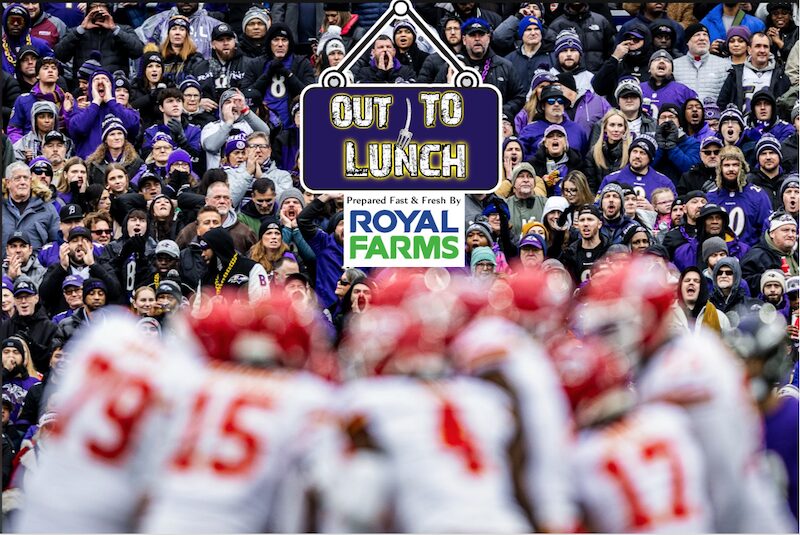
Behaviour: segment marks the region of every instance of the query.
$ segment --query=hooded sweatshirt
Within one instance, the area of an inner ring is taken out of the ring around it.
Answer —
[[[715,266],[713,271],[714,281],[714,289],[709,300],[718,310],[728,314],[739,306],[743,306],[751,310],[760,308],[764,304],[760,301],[746,296],[744,290],[740,286],[742,278],[742,274],[739,261],[731,257],[727,257],[719,260]],[[733,283],[727,298],[717,284],[717,277],[719,272],[723,267],[727,267],[733,270]]]
[[[279,33],[286,33],[288,41],[287,53],[281,62],[290,75],[285,75],[269,71],[270,64],[275,58],[270,54],[267,60],[264,73],[254,85],[264,96],[264,102],[270,110],[276,112],[284,127],[288,127],[294,122],[290,112],[290,103],[294,97],[300,94],[306,85],[313,83],[315,77],[313,69],[307,58],[295,54],[295,46],[293,34],[287,25],[282,23],[276,23],[271,26],[266,37],[266,42],[270,43]],[[262,83],[266,81],[266,87],[262,89]]]
[[[749,127],[744,130],[744,137],[748,140],[757,142],[764,133],[770,133],[774,136],[781,142],[788,138],[797,134],[793,126],[778,118],[777,113],[777,106],[775,97],[771,91],[767,88],[763,88],[752,95],[751,102],[761,99],[768,100],[772,104],[771,108],[772,112],[770,117],[764,121],[757,121],[754,114],[749,114],[748,125]]]
[[[2,54],[2,68],[9,74],[14,75],[17,62],[17,53],[20,47],[24,45],[31,45],[36,49],[40,56],[54,56],[54,52],[47,43],[47,42],[30,34],[31,22],[29,15],[25,9],[17,10],[16,14],[22,15],[25,20],[25,26],[21,35],[17,38],[12,38],[6,31],[6,25],[8,17],[13,8],[22,6],[19,4],[10,4],[5,9],[2,16],[2,40],[4,47],[7,43],[12,60],[11,62],[5,53]],[[21,11],[25,11],[24,15]]]
[[[687,242],[677,248],[674,255],[674,264],[680,269],[684,269],[693,265],[701,269],[705,269],[705,263],[702,257],[702,244],[707,238],[713,237],[705,232],[705,217],[696,219],[696,235],[689,238]],[[719,236],[725,240],[728,248],[729,256],[734,257],[741,260],[751,248],[739,238],[731,229],[729,225],[729,216],[727,212],[722,212],[723,221],[722,225],[724,230]]]
[[[270,291],[267,273],[262,265],[238,253],[234,247],[233,240],[227,230],[218,227],[207,231],[200,239],[206,243],[214,253],[214,257],[209,264],[202,281],[203,285],[216,288],[220,284],[220,291],[227,289],[241,290],[247,288],[248,297],[251,301],[269,295]]]
[[[19,96],[16,100],[9,121],[7,130],[9,139],[14,143],[24,136],[26,132],[31,130],[32,107],[36,102],[45,101],[53,102],[56,106],[58,111],[57,116],[57,124],[64,125],[64,113],[62,105],[64,99],[65,93],[63,89],[56,84],[54,93],[43,93],[37,81],[30,92]]]
[[[33,102],[30,108],[29,122],[26,128],[27,133],[14,143],[15,157],[21,161],[25,161],[25,151],[29,150],[32,151],[34,158],[41,156],[44,134],[38,131],[35,127],[37,114],[49,112],[53,114],[55,119],[53,130],[59,130],[61,126],[59,111],[58,107],[52,102],[48,100],[41,100]],[[67,137],[66,144],[66,157],[68,158],[71,154],[73,147],[72,141]]]

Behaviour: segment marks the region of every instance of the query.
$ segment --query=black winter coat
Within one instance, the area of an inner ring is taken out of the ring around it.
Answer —
[[[32,316],[23,317],[17,314],[11,318],[0,323],[0,340],[16,335],[24,338],[28,343],[31,353],[32,362],[39,372],[44,373],[49,370],[50,353],[49,348],[52,338],[56,333],[57,327],[48,316],[43,307],[39,306]],[[43,296],[44,282],[39,296]],[[62,294],[60,284],[57,293]]]
[[[728,75],[720,91],[717,102],[720,109],[724,109],[730,103],[736,104],[737,108],[742,109],[745,103],[745,89],[743,85],[744,64],[738,64],[732,66],[728,72]],[[790,82],[784,71],[782,64],[776,63],[771,78],[769,88],[772,94],[777,98],[784,94],[790,88]]]
[[[748,285],[752,295],[757,295],[761,294],[760,281],[763,272],[769,269],[780,269],[782,256],[779,252],[768,244],[765,236],[762,236],[759,242],[748,251],[741,260],[742,277]]]
[[[614,40],[616,29],[605,17],[588,10],[580,14],[576,15],[565,13],[554,20],[548,27],[557,35],[562,30],[573,28],[580,38],[584,51],[582,55],[587,71],[596,72],[604,62],[609,58],[615,47]]]
[[[708,168],[702,162],[697,164],[681,175],[676,187],[678,195],[684,195],[690,191],[701,190],[706,192],[716,187],[716,168]]]
[[[603,144],[603,152],[608,168],[604,169],[597,164],[593,155],[593,144],[588,151],[583,168],[589,186],[592,192],[597,193],[600,184],[605,176],[618,170],[622,167],[622,141],[613,146],[604,141]]]
[[[483,59],[475,61],[466,56],[465,61],[466,65],[478,68],[478,72],[482,73],[487,61],[491,62],[484,82],[493,85],[499,89],[503,103],[503,113],[513,119],[525,103],[525,96],[528,90],[523,84],[510,61],[496,54],[490,49]]]
[[[74,80],[77,86],[77,73],[81,65],[89,59],[92,51],[98,51],[102,54],[101,63],[106,70],[112,73],[117,70],[129,71],[129,60],[142,57],[144,45],[135,34],[134,29],[126,25],[116,25],[119,30],[114,36],[114,32],[104,29],[97,29],[85,30],[79,26],[68,31],[66,35],[61,38],[54,48],[55,56],[62,62],[73,60]]]

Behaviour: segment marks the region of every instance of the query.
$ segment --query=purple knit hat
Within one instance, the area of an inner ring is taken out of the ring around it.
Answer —
[[[166,168],[170,169],[173,164],[177,162],[183,162],[188,163],[190,169],[190,173],[192,172],[192,168],[191,157],[184,149],[178,149],[171,152],[168,158]]]
[[[751,31],[747,27],[739,25],[740,26],[732,26],[727,32],[725,41],[726,47],[732,37],[737,36],[741,38],[749,45],[751,40]]]
[[[235,150],[241,150],[246,148],[247,144],[246,140],[244,136],[237,135],[229,137],[226,143],[224,153],[226,157]]]

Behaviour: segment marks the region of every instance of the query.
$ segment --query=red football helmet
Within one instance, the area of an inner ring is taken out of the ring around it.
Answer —
[[[631,375],[631,361],[621,354],[613,351],[598,340],[592,339],[579,340],[574,338],[568,338],[559,343],[550,345],[549,355],[561,380],[562,386],[569,400],[577,425],[581,427],[595,423],[627,409],[634,403],[633,392],[626,387]]]
[[[676,297],[675,284],[670,281],[667,269],[658,259],[649,256],[617,257],[609,267],[601,271],[599,277],[591,279],[582,292],[583,303],[575,308],[572,320],[577,332],[586,336],[600,336],[607,344],[633,358],[648,355],[656,343],[663,339],[666,321]]]
[[[377,375],[392,373],[403,373],[430,376],[445,373],[449,367],[445,357],[445,342],[452,326],[456,300],[453,292],[448,291],[450,275],[440,270],[414,271],[393,270],[379,278],[379,287],[368,310],[351,318],[341,350],[345,366],[349,367],[352,376]]]
[[[523,271],[494,285],[489,296],[489,309],[520,325],[541,340],[553,333],[563,330],[573,288],[570,282],[553,270],[532,269]]]
[[[225,298],[209,299],[187,316],[188,325],[203,349],[207,357],[215,360],[232,361],[255,365],[273,363],[297,369],[304,367],[309,360],[318,353],[326,351],[327,339],[312,308],[293,300],[284,293],[279,291],[255,303],[242,302]]]

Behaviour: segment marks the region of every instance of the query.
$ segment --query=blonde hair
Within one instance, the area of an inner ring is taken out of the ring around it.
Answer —
[[[154,297],[156,296],[155,291],[151,286],[147,285],[142,285],[134,290],[133,294],[130,299],[131,305],[130,303],[130,308],[132,312],[138,314],[138,310],[136,308],[135,302],[143,291],[148,291],[148,290],[152,292]]]
[[[67,174],[69,170],[72,167],[76,165],[81,165],[85,168],[87,175],[84,186],[88,186],[89,176],[88,177],[89,167],[83,159],[77,156],[74,156],[66,161],[63,168],[62,176],[63,178],[58,187],[58,191],[62,193],[68,193],[70,190],[70,184],[67,178]]]
[[[606,171],[610,168],[603,151],[605,132],[608,122],[612,117],[616,116],[621,118],[625,127],[625,131],[621,140],[622,146],[622,158],[620,163],[620,167],[624,167],[628,162],[628,153],[631,140],[630,130],[627,119],[621,111],[616,109],[611,109],[605,114],[601,120],[601,131],[600,136],[592,148],[592,156],[596,164],[602,171]]]
[[[50,201],[52,198],[52,191],[49,186],[40,179],[34,176],[31,183],[31,196],[35,196],[40,198],[46,202]]]

